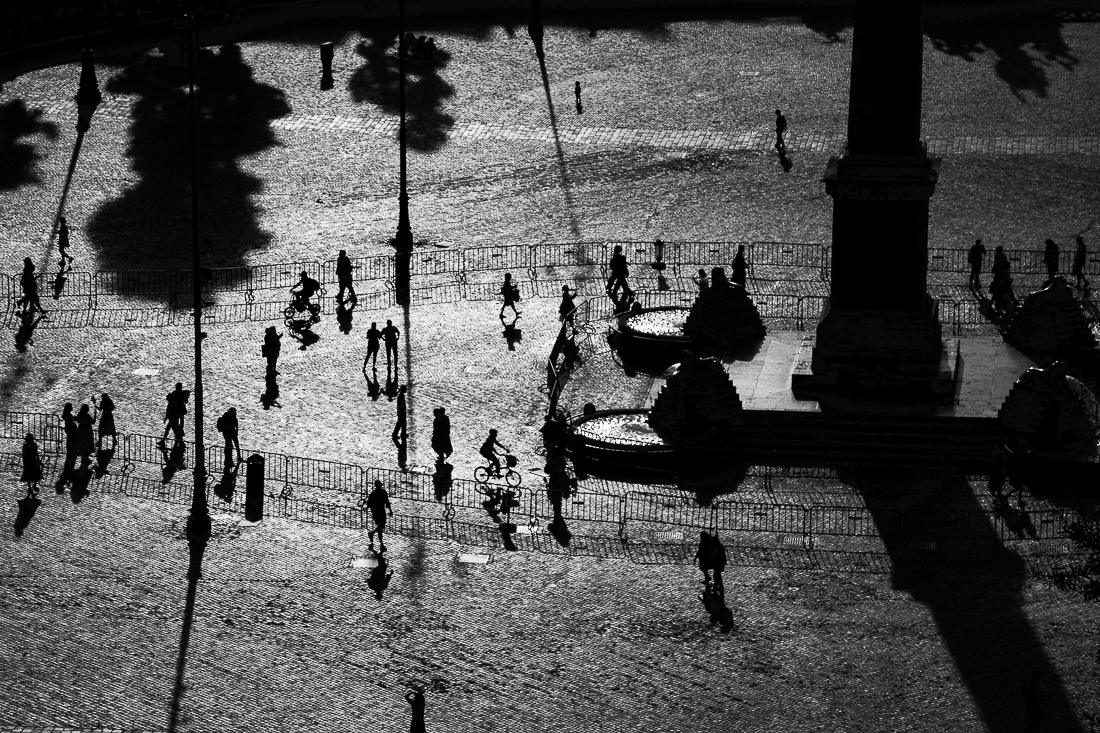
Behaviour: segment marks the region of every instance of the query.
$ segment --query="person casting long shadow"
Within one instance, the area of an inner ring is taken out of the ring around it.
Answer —
[[[60,495],[65,489],[65,485],[72,481],[72,473],[75,468],[78,451],[78,441],[77,436],[78,428],[72,411],[73,409],[72,403],[65,403],[61,416],[65,437],[65,458],[62,470],[55,484],[55,489]]]

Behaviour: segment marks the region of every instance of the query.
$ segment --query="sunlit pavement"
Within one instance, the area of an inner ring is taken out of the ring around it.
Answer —
[[[408,535],[386,538],[393,579],[379,602],[353,558],[368,556],[365,533],[273,518],[254,528],[223,515],[207,554],[210,571],[199,587],[180,729],[407,729],[405,688],[427,685],[429,731],[648,730],[1023,730],[1028,722],[1019,689],[1039,670],[1045,730],[1088,730],[1084,715],[1098,712],[1095,609],[1029,580],[1012,552],[988,571],[952,571],[958,558],[944,551],[916,561],[929,575],[801,571],[767,563],[729,567],[725,585],[737,628],[727,636],[707,624],[695,568],[472,546]],[[556,25],[546,8],[546,86],[523,23],[443,28],[420,22],[409,30],[434,35],[446,62],[434,72],[410,70],[410,203],[414,236],[429,249],[610,239],[828,242],[831,209],[820,178],[844,131],[851,29],[827,14],[679,23],[641,14],[636,23]],[[291,27],[235,48],[210,48],[199,61],[217,77],[198,84],[207,101],[200,141],[200,216],[209,266],[256,265],[384,254],[396,225],[396,83],[385,24],[363,27]],[[431,409],[444,404],[453,417],[456,477],[469,478],[486,429],[496,426],[527,468],[535,467],[544,359],[557,331],[556,300],[527,298],[521,303],[523,340],[508,350],[494,303],[474,301],[416,307],[356,310],[350,335],[338,331],[330,308],[307,351],[284,337],[280,408],[263,410],[262,321],[211,325],[204,349],[208,444],[220,443],[213,419],[231,404],[240,412],[244,448],[394,469],[393,401],[371,399],[361,367],[368,323],[390,319],[404,332],[400,378],[411,383],[409,467],[429,467]],[[0,725],[166,728],[185,592],[184,506],[96,492],[78,506],[48,490],[24,538],[6,542],[0,629],[5,676]],[[968,246],[975,237],[1010,248],[1096,236],[1099,28],[1055,16],[964,19],[931,9],[926,20],[924,135],[945,150],[929,228],[933,246]],[[80,68],[71,64],[28,73],[3,86],[0,152],[8,162],[0,188],[0,250],[10,274],[30,255],[45,272],[55,269],[56,241],[48,234],[63,197],[79,271],[187,267],[190,237],[186,109],[175,44],[158,52],[98,55],[104,99],[65,187],[75,136],[71,102]],[[158,329],[40,328],[28,352],[3,359],[2,409],[45,413],[108,391],[122,432],[160,435],[163,397],[175,381],[192,382],[191,331],[177,326]],[[649,386],[596,359],[568,399],[638,407]],[[777,106],[791,120],[793,169],[785,173],[766,143]],[[336,40],[335,89],[320,91],[316,43]],[[456,564],[455,553],[474,549],[492,554],[486,565]],[[833,503],[859,502],[865,487],[837,487]],[[952,499],[976,504],[983,484],[975,480]],[[8,520],[22,487],[9,467]],[[807,479],[788,490],[810,495],[822,487]],[[583,114],[575,111],[573,81],[582,81]]]

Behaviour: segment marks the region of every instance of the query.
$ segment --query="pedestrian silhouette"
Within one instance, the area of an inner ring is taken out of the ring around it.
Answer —
[[[1043,257],[1043,262],[1047,269],[1048,273],[1048,282],[1052,282],[1057,273],[1059,256],[1059,249],[1056,243],[1051,239],[1046,239]]]
[[[235,407],[230,407],[226,411],[216,422],[216,427],[218,431],[222,433],[225,443],[225,452],[226,460],[229,461],[235,448],[238,463],[243,460],[243,456],[240,449],[238,436],[239,428],[239,424]]]
[[[504,312],[505,308],[511,308],[515,316],[519,317],[520,313],[515,306],[516,301],[519,300],[519,295],[518,286],[512,282],[512,277],[510,273],[505,273],[500,291],[503,302],[499,315],[500,319],[504,319]]]
[[[343,302],[338,302],[335,313],[338,325],[340,331],[346,335],[351,333],[353,322],[353,312],[355,305],[354,299],[349,305]]]
[[[99,412],[99,423],[98,430],[97,449],[103,449],[103,441],[105,437],[111,437],[111,448],[114,449],[117,445],[117,435],[114,417],[115,406],[112,400],[108,394],[103,393],[97,404],[93,395],[92,402]]]
[[[78,453],[81,459],[81,467],[86,467],[90,464],[91,456],[95,449],[95,440],[93,428],[94,424],[94,419],[87,404],[82,404],[76,416]]]
[[[337,260],[336,269],[336,273],[338,278],[339,288],[337,296],[337,302],[340,303],[344,302],[344,291],[348,291],[350,302],[357,303],[357,297],[354,290],[352,276],[353,268],[345,250],[340,250]]]
[[[15,335],[15,347],[19,353],[25,353],[28,345],[34,346],[33,336],[34,330],[42,319],[47,317],[41,314],[36,316],[33,311],[29,311],[18,314],[20,320],[20,324]]]
[[[559,308],[559,319],[563,322],[567,321],[573,328],[576,308],[574,297],[577,291],[571,291],[568,285],[562,285],[562,299]]]
[[[576,104],[579,105],[581,104],[581,85],[579,81],[575,81],[575,85],[574,88]]]
[[[43,478],[42,464],[36,440],[32,433],[27,433],[22,446],[22,473],[19,481],[28,483],[28,495],[38,492],[38,484]]]
[[[37,311],[42,314],[46,313],[39,300],[37,276],[35,272],[35,266],[31,258],[27,257],[24,260],[24,267],[20,281],[22,292],[22,297],[17,303],[24,313]]]
[[[692,278],[694,283],[696,284],[699,290],[699,295],[703,295],[709,288],[709,279],[705,269],[699,268],[697,276]]]
[[[710,540],[711,568],[713,575],[713,584],[714,592],[720,597],[724,598],[724,584],[722,576],[727,563],[727,555],[725,547],[716,534],[713,534]]]
[[[713,567],[713,561],[714,557],[711,548],[711,534],[705,530],[702,530],[694,557],[697,561],[699,569],[703,572],[704,578],[704,583],[709,585],[711,581],[711,571]]]
[[[1029,726],[1024,733],[1033,733],[1037,728],[1044,714],[1038,699],[1038,685],[1040,678],[1040,673],[1037,672],[1033,674],[1030,683],[1024,686],[1021,692],[1029,719]]]
[[[449,418],[445,413],[445,408],[438,407],[433,410],[434,417],[431,441],[431,446],[433,450],[437,455],[437,462],[442,463],[451,454],[452,450],[450,438],[450,422]]]
[[[738,251],[732,263],[732,282],[745,287],[747,279],[747,263],[744,254],[744,245],[738,245]]]
[[[406,397],[407,385],[402,385],[399,389],[397,397],[397,419],[391,436],[396,444],[399,440],[407,439],[407,408]]]
[[[786,145],[783,137],[788,128],[787,120],[779,109],[776,110],[776,124],[775,122],[776,138],[775,149],[782,152],[786,152]]]
[[[608,281],[606,290],[608,295],[614,299],[619,289],[629,290],[626,279],[629,274],[627,259],[623,254],[621,245],[615,245],[613,251],[609,264],[609,268],[610,276]]]
[[[372,369],[376,369],[377,354],[380,346],[381,332],[378,330],[376,322],[372,322],[370,327],[367,332],[368,348],[363,364],[363,371],[366,372],[367,365],[368,361],[372,361]]]
[[[266,371],[268,375],[277,375],[277,363],[281,350],[281,338],[282,334],[277,333],[275,326],[266,327],[263,343],[261,347],[261,354],[266,360]]]
[[[75,259],[67,253],[70,246],[70,231],[65,217],[61,215],[56,232],[58,235],[58,247],[61,258],[58,265],[64,268],[67,266],[71,270],[71,264]]]
[[[384,538],[383,534],[387,519],[387,511],[392,518],[393,513],[388,494],[380,480],[375,480],[373,489],[368,496],[366,504],[376,528],[368,533],[371,548],[373,549],[373,536],[378,533],[381,552],[385,552]]]
[[[382,552],[374,552],[378,564],[372,569],[367,582],[368,587],[374,591],[377,600],[382,600],[384,590],[388,587],[389,582],[393,575],[393,571],[387,572],[388,564],[383,553],[385,548]]]
[[[160,441],[161,445],[166,441],[169,430],[173,432],[177,441],[182,440],[184,435],[183,420],[186,411],[186,404],[190,395],[190,390],[182,390],[182,383],[177,382],[173,391],[166,395],[166,406],[164,419],[166,424],[165,431]]]
[[[994,261],[992,266],[993,278],[989,288],[991,300],[996,307],[1006,311],[1010,301],[1014,304],[1019,304],[1012,288],[1012,279],[1010,275],[1010,264],[1002,246],[996,246],[994,254]]]
[[[386,348],[387,370],[388,374],[392,366],[395,377],[397,368],[397,351],[400,332],[393,324],[391,320],[387,320],[387,326],[381,330],[381,335]]]
[[[406,692],[405,697],[406,702],[410,705],[411,711],[411,720],[409,729],[409,733],[426,733],[425,720],[425,697],[422,690],[417,689],[413,691]]]
[[[280,392],[277,380],[278,372],[272,371],[267,374],[265,378],[265,390],[260,397],[260,401],[266,411],[273,406],[282,408],[278,401]]]
[[[968,255],[968,262],[970,266],[970,277],[968,285],[971,290],[980,291],[982,287],[979,277],[984,256],[986,249],[981,239],[976,239],[975,244],[970,247]]]
[[[1078,235],[1076,239],[1077,246],[1075,252],[1072,269],[1072,273],[1075,278],[1075,287],[1084,290],[1089,289],[1089,282],[1084,276],[1084,272],[1087,261],[1087,249],[1082,236]]]
[[[71,403],[66,403],[63,408],[61,418],[65,435],[65,458],[62,470],[55,484],[56,493],[63,493],[65,484],[71,480],[78,453],[78,427],[73,412],[73,407]]]

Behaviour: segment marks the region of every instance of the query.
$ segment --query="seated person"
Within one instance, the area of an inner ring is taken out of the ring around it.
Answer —
[[[320,285],[317,281],[309,277],[306,271],[302,271],[300,279],[298,283],[289,290],[295,296],[292,305],[299,311],[304,310],[309,304],[309,299],[320,290]]]

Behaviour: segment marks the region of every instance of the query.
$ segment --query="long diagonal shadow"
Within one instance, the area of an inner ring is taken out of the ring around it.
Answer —
[[[176,671],[171,700],[169,718],[167,729],[170,733],[174,733],[179,729],[180,721],[181,705],[185,687],[183,682],[191,631],[193,624],[195,602],[197,590],[197,579],[191,578],[188,582],[188,588],[182,624],[179,649],[177,658]]]
[[[1041,674],[1041,697],[1046,729],[1069,733],[1081,731],[1073,706],[1020,601],[1026,579],[1026,564],[1016,553],[1004,548],[990,524],[953,527],[942,506],[942,497],[934,494],[919,497],[906,507],[905,537],[898,536],[892,507],[882,505],[883,488],[857,476],[845,480],[863,495],[895,568],[893,578],[895,587],[907,590],[913,598],[927,606],[988,731],[1023,731],[1026,714],[1020,691],[1036,671]],[[945,487],[952,497],[970,497],[964,511],[983,511],[965,480],[959,477]],[[912,554],[903,544],[936,542],[937,550]],[[896,479],[889,484],[896,492],[899,483]]]
[[[573,236],[577,238],[581,236],[575,213],[575,208],[571,192],[569,179],[566,168],[564,155],[558,132],[557,121],[551,94],[542,42],[538,41],[536,48],[544,90],[548,104],[548,108],[558,161],[562,188],[566,201],[567,210],[570,218],[570,229]]]

